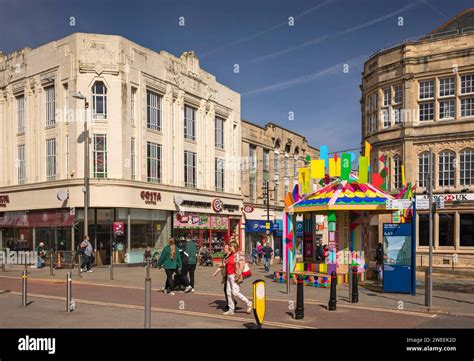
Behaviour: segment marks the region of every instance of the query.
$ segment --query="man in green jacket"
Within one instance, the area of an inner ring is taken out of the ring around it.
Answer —
[[[161,253],[160,257],[158,261],[158,267],[161,268],[164,266],[167,278],[166,285],[169,290],[167,293],[174,295],[174,289],[173,274],[176,270],[179,274],[179,272],[182,268],[182,263],[179,250],[178,251],[173,238],[169,238],[169,244],[164,247]]]
[[[187,262],[183,262],[183,276],[187,278],[189,272],[189,284],[191,287],[191,292],[194,293],[194,285],[195,280],[194,276],[196,268],[197,260],[197,256],[198,250],[195,242],[188,238],[185,245],[184,250],[185,254],[187,257]]]

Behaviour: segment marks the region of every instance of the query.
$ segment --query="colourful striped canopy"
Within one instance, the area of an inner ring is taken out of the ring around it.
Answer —
[[[331,210],[336,210],[372,211],[385,212],[389,213],[395,211],[392,209],[386,209],[386,201],[389,199],[394,199],[394,197],[368,183],[359,183],[357,177],[351,176],[347,182],[339,179],[329,184],[289,206],[288,210],[296,213],[307,212],[325,212]]]

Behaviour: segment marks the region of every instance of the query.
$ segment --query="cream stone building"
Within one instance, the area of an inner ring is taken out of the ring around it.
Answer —
[[[240,95],[217,81],[213,75],[200,68],[199,61],[193,52],[186,52],[177,57],[164,51],[156,52],[119,36],[77,33],[34,49],[26,48],[10,54],[0,54],[0,247],[33,248],[41,240],[54,249],[62,242],[71,250],[83,235],[84,120],[87,116],[89,131],[90,198],[89,231],[102,262],[110,261],[110,243],[114,241],[120,262],[123,258],[129,262],[141,261],[145,246],[161,248],[169,236],[190,237],[218,252],[224,238],[240,231],[242,201],[240,171],[236,164],[241,155]],[[124,222],[125,232],[114,239],[114,222]],[[84,113],[85,101],[73,97],[78,91],[85,96],[89,106]]]
[[[245,248],[249,253],[253,245],[267,235],[267,218],[270,222],[269,236],[274,249],[282,250],[282,224],[285,195],[293,190],[294,186],[298,183],[298,168],[305,166],[305,160],[308,155],[313,159],[319,158],[319,150],[309,145],[305,137],[301,135],[272,123],[268,123],[263,127],[242,119],[242,157],[248,160],[244,165],[242,173],[242,192],[244,200],[245,235]],[[301,219],[298,225],[298,235],[301,241],[304,235],[303,224]],[[265,189],[267,180],[269,185],[269,211],[267,216],[266,193]],[[311,234],[312,230],[308,228],[307,233]]]
[[[417,199],[426,198],[429,148],[433,149],[435,161],[434,194],[445,199],[445,208],[437,210],[434,220],[434,265],[458,266],[474,266],[474,8],[463,12],[429,34],[420,38],[404,42],[376,52],[365,62],[361,87],[362,139],[372,144],[371,171],[379,172],[383,166],[379,160],[380,156],[385,155],[391,173],[389,190],[396,194],[402,186],[401,164],[405,169],[406,181],[417,185]],[[429,218],[427,210],[419,209],[417,224],[417,261],[419,265],[427,265]],[[381,241],[382,222],[390,222],[390,216],[372,220],[371,248],[375,249],[377,241]]]

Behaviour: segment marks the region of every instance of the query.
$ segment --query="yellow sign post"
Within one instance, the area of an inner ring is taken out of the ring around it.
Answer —
[[[265,311],[266,303],[266,284],[264,280],[260,280],[253,281],[253,311],[254,315],[258,328],[261,328],[264,320]]]

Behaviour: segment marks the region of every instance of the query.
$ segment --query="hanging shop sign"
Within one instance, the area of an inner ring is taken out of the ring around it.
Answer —
[[[224,205],[221,199],[217,198],[212,201],[212,208],[215,212],[219,212],[223,210],[223,207]]]
[[[161,201],[161,196],[160,192],[150,191],[141,191],[140,195],[142,200],[144,200],[146,205],[156,205],[158,201]]]
[[[0,207],[6,208],[4,207],[6,207],[9,202],[10,204],[9,195],[0,195]]]
[[[253,207],[249,205],[245,205],[242,210],[243,210],[244,213],[252,213],[254,211],[254,207]]]
[[[124,234],[124,223],[122,222],[115,222],[114,221],[113,226],[114,235],[119,236]]]

